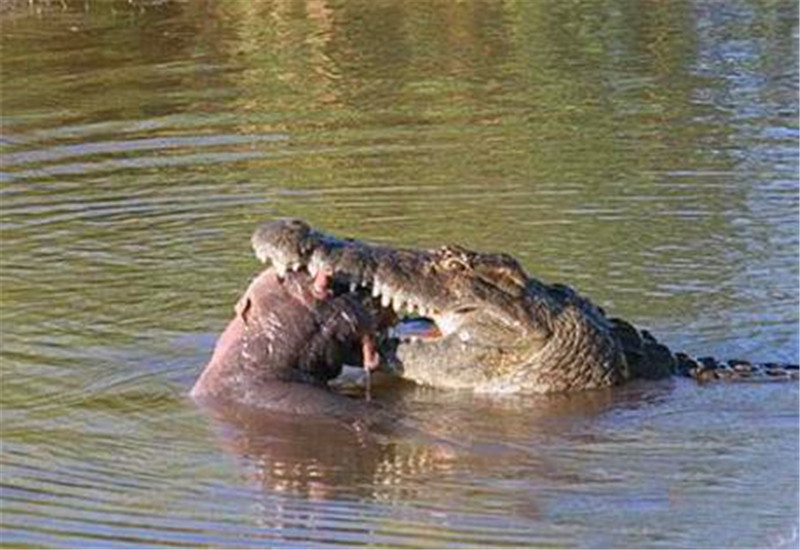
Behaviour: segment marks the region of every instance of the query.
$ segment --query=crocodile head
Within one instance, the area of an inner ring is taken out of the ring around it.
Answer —
[[[432,250],[394,248],[339,238],[317,231],[301,220],[277,220],[259,227],[254,234],[251,242],[258,258],[273,265],[279,273],[306,269],[314,277],[333,277],[347,282],[352,293],[369,291],[383,307],[394,312],[399,322],[383,345],[393,351],[382,355],[397,357],[395,368],[403,377],[427,385],[483,391],[561,391],[607,386],[623,380],[626,374],[621,351],[602,312],[566,286],[550,286],[528,276],[516,260],[507,254],[479,253],[455,246]],[[408,328],[411,320],[436,326],[421,337]]]

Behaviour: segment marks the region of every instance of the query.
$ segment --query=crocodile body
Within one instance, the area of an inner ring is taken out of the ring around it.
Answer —
[[[659,379],[681,374],[702,381],[718,379],[743,380],[797,380],[797,364],[758,364],[737,360],[722,363],[711,358],[694,359],[683,353],[675,353],[645,330],[641,330],[625,320],[608,316],[603,309],[567,285],[546,283],[530,276],[512,256],[500,253],[485,253],[452,246],[431,250],[396,248],[331,236],[299,220],[284,219],[266,223],[256,230],[251,240],[257,258],[271,265],[279,278],[299,273],[312,280],[331,279],[348,290],[344,294],[360,301],[379,321],[372,323],[383,366],[418,384],[477,391],[564,392],[612,386],[634,379]],[[424,320],[431,328],[424,337],[403,337],[402,325],[410,320]]]

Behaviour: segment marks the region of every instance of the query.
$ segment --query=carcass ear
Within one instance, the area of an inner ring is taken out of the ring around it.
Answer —
[[[235,307],[235,311],[237,316],[241,317],[243,322],[247,325],[247,316],[251,307],[252,303],[249,297],[249,295],[245,295],[238,301]]]

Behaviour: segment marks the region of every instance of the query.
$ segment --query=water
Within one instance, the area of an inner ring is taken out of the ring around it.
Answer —
[[[794,2],[442,2],[360,1],[88,2],[0,3],[2,26],[2,271],[2,466],[1,543],[16,546],[267,545],[514,546],[798,546],[798,386],[789,384],[697,386],[683,379],[562,397],[490,397],[419,390],[382,398],[404,427],[362,432],[351,426],[286,418],[213,418],[185,397],[239,296],[259,267],[249,251],[249,234],[258,223],[275,216],[299,216],[332,232],[393,244],[425,247],[450,242],[513,254],[540,279],[571,283],[613,312],[652,330],[671,346],[694,354],[798,361],[798,10]]]

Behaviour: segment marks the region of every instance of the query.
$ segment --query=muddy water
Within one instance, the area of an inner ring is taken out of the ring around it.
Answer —
[[[385,407],[403,423],[364,432],[351,425],[286,418],[212,417],[185,396],[257,266],[247,243],[256,224],[275,216],[299,216],[334,232],[400,245],[433,246],[448,242],[515,254],[540,279],[569,282],[612,310],[693,354],[798,361],[797,7],[795,2],[457,2],[367,1],[85,2],[2,3],[2,195],[2,388],[1,542],[17,546],[265,545],[518,546],[798,546],[798,386],[786,384],[699,387],[681,380],[561,397],[490,397],[421,390],[383,396]]]

